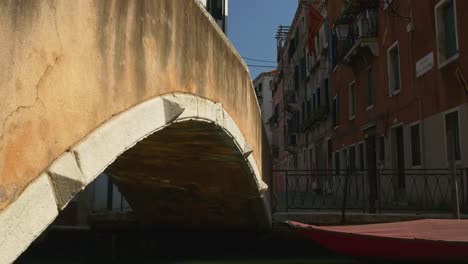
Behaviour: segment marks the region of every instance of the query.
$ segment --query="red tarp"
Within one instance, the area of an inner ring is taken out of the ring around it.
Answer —
[[[395,238],[412,239],[418,239],[440,241],[447,241],[468,242],[468,220],[433,219],[426,219],[424,220],[409,221],[403,222],[378,224],[343,226],[311,226],[314,228],[327,231],[374,236]],[[292,223],[304,226],[309,226],[296,222]]]
[[[452,261],[468,263],[468,220],[437,220],[436,219],[380,224],[345,226],[313,226],[291,221],[287,222],[293,227],[303,234],[327,248],[340,254],[362,258],[371,259],[381,259],[407,261],[434,261],[438,263],[444,263],[447,261]]]

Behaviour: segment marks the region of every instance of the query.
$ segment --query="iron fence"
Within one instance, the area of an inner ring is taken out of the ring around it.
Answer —
[[[462,169],[455,170],[455,175],[452,176],[449,169],[407,169],[403,171],[399,170],[384,169],[378,171],[378,189],[377,205],[380,210],[416,210],[436,212],[451,211],[454,205],[455,193],[454,188],[456,180],[459,190],[458,197],[460,204],[460,209],[466,210],[466,176]]]
[[[272,191],[274,200],[274,210],[278,211],[299,210],[356,210],[364,212],[403,211],[452,212],[455,206],[454,199],[458,198],[460,211],[467,212],[468,197],[467,192],[467,169],[457,169],[453,176],[448,169],[409,169],[401,170],[383,169],[373,173],[366,170],[274,170]],[[458,197],[455,197],[454,184],[456,179],[458,190]]]

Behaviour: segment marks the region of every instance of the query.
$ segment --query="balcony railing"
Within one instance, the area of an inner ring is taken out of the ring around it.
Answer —
[[[349,25],[348,37],[344,40],[341,41],[341,47],[339,53],[340,58],[345,61],[349,60],[358,52],[361,47],[367,47],[375,57],[379,55],[377,38],[378,36],[378,9],[370,8],[361,11],[357,14],[350,20]]]

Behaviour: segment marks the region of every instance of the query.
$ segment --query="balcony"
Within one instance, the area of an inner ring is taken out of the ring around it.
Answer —
[[[321,106],[313,112],[312,116],[305,121],[301,126],[301,132],[304,132],[310,129],[312,129],[321,122],[326,120],[328,117],[329,113],[329,109],[325,106]]]
[[[357,9],[355,8],[351,14],[345,14],[346,9],[342,15],[335,22],[336,27],[339,31],[338,56],[342,63],[354,65],[353,64],[359,63],[353,66],[367,66],[370,57],[379,55],[378,38],[378,8],[371,8]],[[358,65],[363,63],[366,65]]]

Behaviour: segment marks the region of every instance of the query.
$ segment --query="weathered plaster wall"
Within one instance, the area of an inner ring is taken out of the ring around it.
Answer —
[[[2,105],[0,113],[0,210],[14,201],[28,185],[61,154],[111,117],[145,100],[163,94],[174,92],[191,93],[220,103],[233,119],[252,148],[259,171],[262,167],[262,143],[261,119],[257,102],[246,67],[232,46],[195,1],[175,1],[171,0],[145,1],[106,0],[86,1],[18,1],[9,0],[0,2],[0,91]]]

